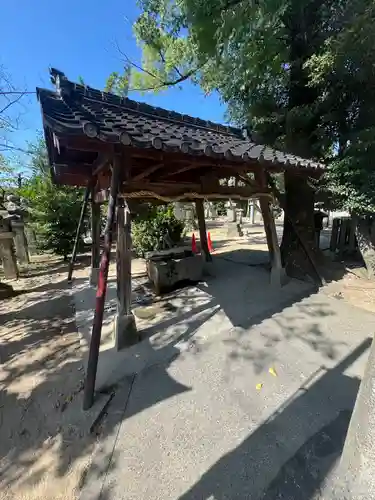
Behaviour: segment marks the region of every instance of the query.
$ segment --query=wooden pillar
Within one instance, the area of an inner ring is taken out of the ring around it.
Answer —
[[[340,219],[336,218],[334,219],[333,220],[331,233],[330,246],[330,251],[332,252],[336,252],[338,241],[338,235],[339,231]]]
[[[92,329],[87,370],[84,389],[83,410],[91,408],[94,398],[95,385],[99,353],[105,301],[107,287],[108,273],[113,234],[113,229],[115,217],[115,213],[121,177],[121,160],[115,156],[113,164],[106,226],[104,232],[104,244],[100,262],[94,317]]]
[[[95,190],[96,189],[92,188],[91,193],[91,233],[92,237],[91,258],[91,266],[90,281],[90,285],[96,286],[98,281],[99,268],[100,256],[100,237],[101,229],[100,208],[100,204],[95,202]]]
[[[81,235],[81,231],[84,217],[86,212],[89,196],[91,189],[91,183],[86,188],[83,199],[80,216],[77,228],[75,240],[72,254],[71,259],[69,264],[68,275],[68,281],[71,281],[75,262],[77,253],[79,240]]]
[[[260,204],[269,253],[271,264],[271,285],[282,286],[286,279],[285,271],[282,266],[280,247],[279,247],[276,227],[274,218],[268,198],[260,196]],[[267,188],[267,183],[264,168],[255,173],[255,178],[261,190]]]
[[[114,330],[115,340],[115,345],[117,350],[133,345],[138,342],[138,337],[135,320],[134,316],[131,311],[131,294],[132,290],[131,285],[131,223],[130,212],[126,204],[124,199],[119,199],[117,214],[117,245],[116,258],[117,280],[117,311]]]
[[[204,209],[203,200],[198,198],[195,202],[200,236],[200,242],[201,252],[203,257],[206,262],[212,262],[212,257],[209,251],[207,239],[206,226],[205,222]]]

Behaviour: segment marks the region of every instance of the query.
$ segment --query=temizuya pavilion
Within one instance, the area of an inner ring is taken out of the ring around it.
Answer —
[[[97,284],[96,305],[92,331],[84,399],[84,409],[92,406],[107,283],[113,224],[117,216],[117,335],[126,335],[129,326],[135,327],[130,305],[131,278],[130,213],[125,200],[131,199],[177,201],[187,200],[195,202],[199,226],[202,254],[207,261],[211,260],[207,243],[203,204],[204,200],[240,199],[259,198],[263,217],[272,267],[273,282],[281,281],[282,267],[274,220],[269,206],[272,196],[267,186],[266,172],[281,172],[292,168],[309,176],[321,168],[321,164],[254,143],[246,138],[241,130],[155,107],[101,91],[69,81],[63,73],[51,68],[51,79],[55,87],[55,91],[38,88],[37,93],[41,106],[45,136],[53,180],[59,184],[87,187],[82,210],[82,217],[90,197],[92,218],[92,278]],[[108,210],[103,249],[101,256],[99,241],[100,233],[99,204],[109,189]],[[238,179],[234,186],[225,186],[219,181],[230,178]],[[253,174],[252,179],[247,176],[249,172]]]

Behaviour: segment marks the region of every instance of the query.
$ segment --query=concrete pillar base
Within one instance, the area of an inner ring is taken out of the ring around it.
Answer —
[[[213,261],[204,261],[203,266],[203,276],[208,276],[215,277],[216,275],[215,265]]]
[[[114,326],[115,346],[116,350],[118,351],[124,348],[129,347],[139,342],[139,334],[138,334],[134,314],[125,315],[121,315],[117,314],[115,318]]]
[[[98,283],[99,272],[99,268],[92,268],[91,271],[89,281],[90,286],[96,287]]]
[[[271,286],[276,288],[284,286],[288,281],[288,277],[284,268],[280,268],[273,266],[272,265],[270,276],[270,282]]]

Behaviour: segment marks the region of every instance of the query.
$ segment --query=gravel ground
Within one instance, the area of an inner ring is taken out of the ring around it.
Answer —
[[[56,258],[46,256],[33,258],[33,264],[21,272],[21,279],[11,284],[18,293],[14,298],[0,301],[0,498],[33,500],[63,499],[70,500],[76,498],[95,445],[95,438],[87,432],[87,419],[81,409],[81,395],[83,376],[82,354],[76,331],[69,290],[66,280],[66,265]]]

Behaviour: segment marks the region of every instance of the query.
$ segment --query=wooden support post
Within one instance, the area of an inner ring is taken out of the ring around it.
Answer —
[[[201,252],[203,257],[206,262],[212,262],[212,257],[209,251],[207,239],[206,226],[205,222],[204,209],[203,200],[198,198],[195,202],[200,236],[200,242]]]
[[[333,220],[331,233],[330,246],[330,251],[332,252],[336,252],[338,241],[338,235],[339,229],[340,219],[336,218],[334,219]]]
[[[119,158],[115,156],[113,164],[106,226],[104,232],[104,244],[100,264],[94,316],[90,345],[86,376],[84,390],[83,409],[88,410],[93,404],[98,361],[102,327],[105,301],[107,287],[108,273],[113,234],[113,230],[117,200],[121,175],[121,162]]]
[[[120,350],[138,342],[138,337],[135,320],[134,316],[131,311],[131,227],[130,212],[123,199],[120,199],[117,211],[117,247],[116,258],[117,280],[117,312],[114,331],[116,349]]]
[[[92,188],[91,193],[91,233],[92,237],[91,260],[91,264],[90,285],[96,286],[98,282],[99,267],[100,257],[100,240],[101,228],[100,209],[100,205],[95,202],[95,190],[96,189]]]
[[[274,218],[270,206],[269,200],[265,197],[260,196],[259,200],[261,209],[264,226],[271,263],[271,285],[281,286],[285,283],[286,279],[285,271],[282,266],[280,247],[279,247],[276,227]],[[267,188],[267,183],[264,168],[255,173],[255,178],[261,189]]]
[[[81,234],[82,225],[86,211],[89,197],[91,189],[91,182],[86,188],[83,199],[82,206],[75,239],[73,250],[71,258],[69,265],[68,274],[68,281],[71,281],[76,257],[77,253],[78,245]]]
[[[344,254],[345,254],[346,249],[347,231],[349,227],[350,223],[350,219],[345,218],[341,218],[339,234],[338,247],[338,255],[339,259],[342,259]]]

